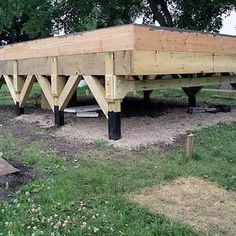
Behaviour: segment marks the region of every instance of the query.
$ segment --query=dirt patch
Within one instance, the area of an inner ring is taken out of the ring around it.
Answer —
[[[176,101],[156,101],[146,104],[139,99],[132,99],[123,102],[122,112],[122,139],[115,141],[108,141],[107,120],[102,114],[99,118],[78,118],[72,114],[65,114],[65,125],[59,129],[52,129],[51,135],[55,138],[62,138],[70,143],[78,145],[78,143],[86,145],[95,143],[98,141],[104,140],[108,142],[108,145],[114,145],[115,147],[122,148],[138,149],[154,144],[158,144],[164,147],[171,147],[189,131],[221,123],[228,123],[236,121],[236,108],[232,108],[232,111],[228,113],[219,113],[213,114],[209,113],[193,114],[187,114],[187,106],[185,103]],[[33,110],[28,114],[15,118],[12,123],[16,121],[29,124],[35,124],[40,127],[48,129],[49,128],[54,127],[54,118],[52,112]]]
[[[9,199],[13,192],[15,192],[19,190],[21,186],[29,182],[38,178],[39,176],[39,174],[32,168],[21,164],[17,162],[12,162],[11,164],[15,166],[16,168],[20,170],[20,172],[15,173],[0,177],[0,199],[5,199],[5,200]]]
[[[198,230],[207,233],[215,232],[230,235],[235,235],[236,229],[236,193],[231,191],[227,191],[216,184],[194,177],[189,177],[185,178],[181,178],[171,183],[161,187],[152,187],[142,190],[141,193],[128,195],[128,199],[148,208],[151,212],[165,215],[171,219],[186,222]]]

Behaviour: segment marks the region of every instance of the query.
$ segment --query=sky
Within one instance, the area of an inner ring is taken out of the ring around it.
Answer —
[[[236,35],[236,12],[232,12],[230,16],[226,17],[223,22],[223,27],[220,32],[221,33],[223,34]]]

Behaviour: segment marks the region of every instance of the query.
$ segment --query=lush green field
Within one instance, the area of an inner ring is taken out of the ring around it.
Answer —
[[[203,235],[182,222],[174,222],[161,215],[151,214],[145,209],[125,199],[126,194],[148,186],[165,184],[181,176],[199,176],[218,183],[227,189],[236,190],[235,172],[236,162],[236,123],[229,125],[222,124],[195,132],[197,139],[193,160],[186,160],[184,147],[170,153],[160,154],[148,151],[144,158],[135,158],[135,153],[130,154],[127,150],[127,159],[110,159],[105,149],[112,148],[103,143],[97,143],[104,151],[104,155],[101,159],[95,155],[88,159],[83,156],[74,157],[75,161],[66,161],[52,150],[48,150],[45,141],[30,143],[12,137],[4,127],[0,127],[0,150],[4,158],[14,163],[16,159],[22,163],[32,167],[39,175],[38,179],[28,183],[10,197],[8,201],[0,200],[0,235],[27,235],[126,235],[130,236],[163,235]],[[184,99],[182,92],[177,90],[169,91],[162,90],[153,94],[154,97]],[[0,106],[12,104],[4,87],[1,91]],[[222,103],[235,102],[234,98],[220,101]],[[32,94],[37,97],[39,93],[37,86]],[[204,93],[199,95],[199,99],[205,100]]]

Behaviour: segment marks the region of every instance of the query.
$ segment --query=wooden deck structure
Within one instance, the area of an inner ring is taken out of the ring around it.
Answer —
[[[189,106],[196,106],[195,96],[202,86],[214,84],[230,83],[236,90],[236,37],[166,28],[131,24],[127,25],[96,30],[65,36],[37,40],[0,47],[0,89],[2,84],[6,83],[17,108],[17,115],[23,114],[25,104],[32,86],[36,81],[40,86],[42,91],[55,115],[55,126],[64,125],[64,110],[74,93],[81,79],[85,79],[90,89],[108,120],[109,138],[115,140],[121,138],[121,103],[127,93],[137,91],[148,91],[144,94],[148,97],[149,91],[162,88],[183,88],[189,99]]]

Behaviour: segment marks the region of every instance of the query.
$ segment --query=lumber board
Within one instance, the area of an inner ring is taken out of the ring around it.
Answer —
[[[210,53],[236,53],[236,36],[229,36],[218,34],[213,34],[194,31],[176,29],[172,28],[158,27],[150,27],[139,25],[135,25],[134,30],[134,50],[152,50],[172,52],[187,52]]]
[[[19,59],[34,58],[46,57],[59,56],[81,54],[115,51],[124,50],[128,50],[133,48],[133,25],[123,25],[125,26],[113,27],[91,31],[83,32],[75,34],[44,39],[25,42],[12,45],[6,46],[0,48],[0,61],[9,60]]]
[[[113,95],[113,99],[123,99],[126,95],[127,93],[132,92],[141,91],[145,91],[159,89],[184,88],[182,87],[194,87],[210,85],[218,84],[229,83],[231,84],[236,83],[236,76],[226,76],[222,77],[210,77],[192,78],[170,79],[163,79],[149,80],[137,81],[133,80],[133,81],[129,80],[129,81],[121,77],[117,77],[114,81],[114,85],[116,88]]]
[[[172,74],[178,74],[201,73],[205,73],[228,72],[236,72],[236,54],[229,53],[225,54],[205,53],[198,53],[176,52],[170,52],[148,51],[138,51],[136,50],[132,52],[131,68],[132,75]]]
[[[10,45],[0,47],[0,61],[15,60],[33,58],[43,58],[50,57],[74,55],[96,53],[135,50],[155,50],[161,52],[184,52],[207,53],[236,53],[236,37],[217,34],[213,34],[169,28],[142,26],[144,25],[129,24],[131,25],[126,25],[107,28],[90,31],[69,35],[49,38],[31,41]]]

